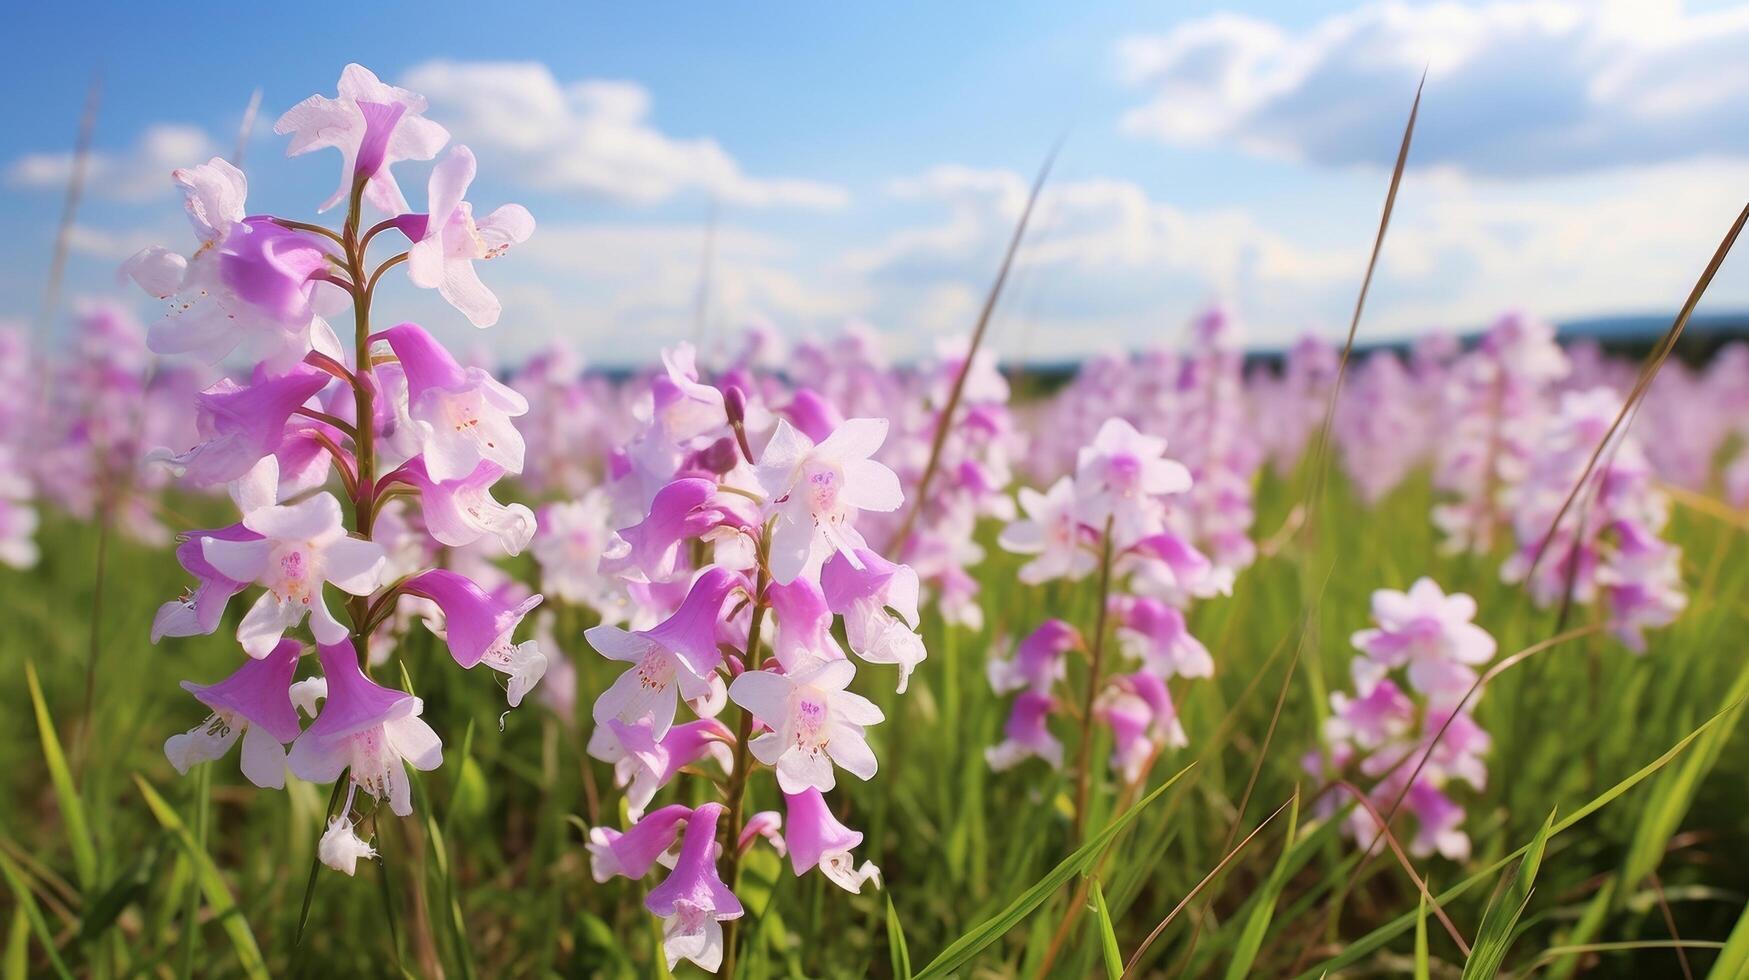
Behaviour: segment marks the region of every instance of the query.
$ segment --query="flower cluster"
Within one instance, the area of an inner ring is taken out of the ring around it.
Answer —
[[[1090,667],[1083,699],[1082,766],[1094,721],[1109,725],[1113,742],[1112,766],[1129,784],[1141,780],[1160,751],[1187,743],[1166,683],[1172,679],[1212,676],[1214,665],[1206,649],[1190,634],[1180,605],[1190,598],[1210,595],[1221,581],[1209,560],[1173,529],[1174,507],[1193,487],[1190,471],[1166,455],[1164,439],[1142,434],[1123,419],[1107,419],[1090,445],[1080,450],[1075,475],[1062,477],[1044,493],[1021,487],[1018,498],[1025,516],[1004,529],[998,541],[1008,551],[1033,556],[1019,571],[1021,582],[1036,584],[1056,579],[1079,580],[1098,570],[1102,587],[1100,616],[1090,643],[1073,624],[1049,619],[1019,643],[1011,658],[991,660],[988,666],[989,681],[998,694],[1016,694],[1002,742],[986,751],[988,764],[1001,771],[1034,756],[1057,768],[1063,764],[1063,743],[1050,731],[1049,719],[1065,710],[1069,689],[1066,656],[1075,650],[1089,655]],[[1112,624],[1128,670],[1108,670],[1104,660],[1106,624]]]
[[[974,537],[980,520],[1012,521],[1017,514],[1008,489],[1013,481],[1012,460],[1024,447],[1008,410],[1010,388],[989,348],[981,350],[967,362],[967,338],[950,338],[937,345],[936,356],[913,378],[914,395],[906,402],[905,427],[888,458],[906,486],[919,486],[932,456],[936,467],[926,498],[921,501],[908,537],[900,544],[903,558],[915,567],[946,623],[978,631],[984,624],[978,582],[971,572],[986,556]],[[952,419],[944,418],[953,383],[963,373],[960,397]],[[938,452],[935,446],[937,429],[943,429]]]
[[[1371,783],[1364,790],[1371,807],[1355,806],[1344,829],[1364,847],[1372,847],[1382,828],[1373,811],[1388,816],[1400,805],[1416,818],[1417,828],[1409,849],[1416,857],[1438,853],[1453,860],[1467,859],[1471,842],[1462,828],[1466,812],[1448,793],[1454,783],[1465,783],[1476,791],[1485,787],[1487,772],[1483,759],[1492,741],[1471,716],[1476,699],[1463,700],[1478,679],[1476,668],[1492,659],[1497,645],[1491,636],[1473,621],[1477,605],[1468,594],[1445,594],[1433,580],[1422,577],[1405,592],[1383,589],[1372,594],[1373,627],[1354,633],[1353,644],[1361,653],[1351,663],[1355,692],[1333,691],[1323,734],[1324,748],[1307,755],[1304,766],[1312,775],[1354,779]],[[1319,800],[1323,814],[1334,813],[1346,800],[1333,793]]]
[[[32,353],[22,326],[0,320],[0,564],[20,569],[33,568],[41,555],[35,539],[39,518],[35,503],[35,487],[30,468],[30,440],[36,413],[33,406],[31,377],[33,365]]]
[[[858,669],[832,632],[840,616],[850,654],[867,663],[897,666],[900,693],[925,652],[918,633],[918,573],[877,553],[862,533],[862,515],[895,513],[904,503],[898,477],[875,457],[888,437],[887,419],[843,416],[822,396],[797,391],[780,413],[765,406],[769,388],[745,389],[728,378],[703,382],[690,346],[665,352],[663,372],[651,379],[640,411],[641,428],[609,464],[610,479],[577,502],[553,508],[554,537],[536,546],[543,573],[569,599],[593,606],[606,620],[584,633],[591,647],[626,670],[594,700],[589,754],[613,764],[634,824],[623,830],[597,826],[589,836],[596,878],[643,877],[679,841],[669,876],[649,893],[647,908],[662,919],[669,966],[686,958],[713,972],[734,956],[735,943],[721,925],[743,913],[734,891],[741,855],[764,839],[788,857],[797,876],[815,869],[852,892],[879,876],[876,867],[850,858],[862,835],[841,825],[822,797],[836,788],[838,769],[867,781],[879,768],[865,732],[885,719],[877,705],[849,689]],[[725,801],[691,808],[678,803],[647,809],[681,773],[701,768]],[[785,809],[745,815],[756,763],[770,769]],[[719,718],[731,701],[736,709],[733,727]]]
[[[1569,363],[1555,340],[1552,324],[1521,314],[1507,314],[1486,332],[1476,349],[1464,355],[1450,370],[1445,401],[1439,417],[1440,431],[1434,476],[1435,487],[1447,498],[1435,506],[1432,516],[1449,552],[1487,552],[1493,548],[1500,525],[1511,505],[1512,495],[1536,449],[1535,436],[1548,411],[1553,384],[1568,373]]]
[[[1687,604],[1680,579],[1680,551],[1661,537],[1668,518],[1668,500],[1656,485],[1650,463],[1626,427],[1618,429],[1607,447],[1603,443],[1621,409],[1621,399],[1607,387],[1566,393],[1537,443],[1538,451],[1516,495],[1511,519],[1518,546],[1502,567],[1504,581],[1525,583],[1535,602],[1546,607],[1570,599],[1582,605],[1600,603],[1612,631],[1636,653],[1645,650],[1644,630],[1670,624]],[[1595,455],[1596,464],[1587,477],[1585,468]]]
[[[457,145],[431,169],[426,212],[411,212],[389,167],[400,161],[434,159],[449,136],[424,116],[425,100],[350,64],[341,75],[338,97],[312,96],[277,122],[292,155],[332,146],[342,153],[340,188],[321,208],[347,202],[341,230],[275,216],[247,214],[247,177],[223,158],[174,172],[199,244],[190,256],[149,247],[125,266],[135,280],[169,307],[145,338],[153,353],[198,355],[213,366],[246,351],[250,359],[185,402],[186,436],[156,455],[190,487],[225,487],[241,515],[235,524],[182,533],[176,554],[196,585],[157,611],[152,639],[214,633],[233,597],[259,586],[237,630],[243,665],[218,683],[183,685],[211,712],[199,725],[166,741],[165,752],[179,770],[220,757],[240,739],[243,773],[263,788],[283,786],[286,769],[312,782],[350,781],[317,850],[323,863],[350,874],[374,849],[355,834],[354,805],[360,791],[402,816],[412,812],[407,766],[428,771],[441,763],[442,741],[423,719],[421,698],[373,680],[366,671],[384,647],[379,633],[404,599],[417,607],[463,669],[482,664],[505,675],[509,703],[514,707],[545,672],[545,658],[533,643],[511,641],[520,621],[541,598],[512,596],[452,569],[430,567],[441,547],[517,554],[535,531],[531,512],[493,500],[491,485],[523,468],[524,446],[512,420],[528,409],[523,398],[479,368],[463,366],[428,331],[410,322],[371,332],[372,295],[383,274],[403,263],[414,285],[434,289],[478,327],[495,323],[500,307],[473,267],[529,237],[533,219],[514,204],[477,219],[465,196],[476,165],[469,149]],[[297,680],[306,646],[293,632],[307,623],[320,673]],[[373,267],[367,261],[370,245],[395,239],[405,248]],[[344,346],[327,320],[350,306],[354,329]],[[366,203],[383,217],[364,229]],[[417,523],[405,504],[419,500]]]

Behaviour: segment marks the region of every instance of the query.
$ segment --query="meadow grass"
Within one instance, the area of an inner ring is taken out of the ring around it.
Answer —
[[[1432,903],[1383,844],[1369,857],[1312,813],[1316,781],[1304,771],[1331,691],[1347,683],[1351,631],[1366,625],[1370,592],[1432,574],[1447,590],[1473,593],[1503,657],[1556,635],[1559,617],[1498,580],[1498,558],[1441,555],[1427,518],[1432,490],[1420,475],[1369,511],[1333,478],[1311,530],[1242,574],[1232,596],[1198,604],[1190,622],[1215,655],[1216,678],[1174,685],[1190,744],[1154,763],[1147,797],[1096,778],[1085,850],[1071,832],[1073,780],[1034,761],[999,775],[984,764],[1007,709],[983,679],[986,659],[1052,614],[1090,628],[1097,600],[1091,583],[1019,586],[1016,559],[993,547],[981,570],[986,630],[948,629],[926,608],[927,659],[901,699],[875,673],[856,682],[889,716],[870,733],[883,769],[875,783],[842,783],[887,888],[846,896],[816,874],[800,879],[762,847],[746,859],[743,975],[1114,976],[1171,912],[1171,920],[1134,964],[1134,975],[1221,976],[1344,973],[1511,974],[1641,976],[1740,970],[1749,955],[1749,927],[1721,958],[1749,889],[1749,767],[1739,717],[1749,685],[1749,534],[1724,516],[1679,506],[1670,533],[1681,546],[1691,607],[1638,657],[1571,614],[1580,635],[1525,658],[1486,687],[1475,716],[1494,737],[1487,791],[1463,795],[1474,852],[1468,863],[1418,859]],[[0,570],[0,659],[12,681],[0,696],[0,861],[4,975],[660,976],[659,933],[640,906],[645,882],[591,880],[582,833],[596,823],[621,825],[609,768],[584,757],[588,706],[613,673],[581,640],[591,615],[557,605],[559,645],[579,669],[578,719],[562,719],[536,704],[503,715],[502,694],[481,672],[457,672],[435,639],[416,626],[377,676],[405,677],[448,742],[443,767],[419,778],[414,818],[363,821],[383,856],[352,877],[309,873],[329,789],[292,781],[284,795],[251,788],[229,758],[178,777],[160,746],[204,714],[176,682],[220,678],[235,662],[236,603],[216,636],[148,644],[152,611],[184,585],[170,552],[112,538],[102,588],[94,695],[85,710],[99,529],[51,516],[40,534],[44,559],[31,572]],[[1302,482],[1263,475],[1255,534],[1267,543],[1288,521]],[[180,498],[170,504],[197,527],[212,503]],[[775,786],[757,777],[751,810],[776,806]],[[679,789],[703,802],[706,780],[686,780]],[[1433,905],[1473,950],[1467,960]]]

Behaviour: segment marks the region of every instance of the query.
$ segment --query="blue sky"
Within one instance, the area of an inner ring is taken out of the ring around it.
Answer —
[[[1516,2],[1512,4],[1186,4],[578,5],[235,5],[30,7],[10,15],[0,79],[14,93],[0,154],[0,316],[35,317],[64,187],[65,158],[93,71],[104,77],[92,183],[79,214],[68,294],[117,294],[115,264],[145,242],[189,245],[168,169],[232,151],[244,105],[259,86],[264,107],[246,151],[251,209],[307,218],[335,181],[336,153],[286,159],[271,120],[308,93],[329,93],[350,60],[431,97],[430,113],[480,157],[476,204],[525,203],[540,222],[533,241],[484,271],[507,307],[496,334],[481,338],[429,295],[396,289],[382,300],[450,338],[516,354],[564,339],[601,364],[640,359],[692,333],[706,215],[719,215],[707,324],[712,337],[758,317],[793,335],[830,333],[850,318],[874,324],[902,356],[969,328],[1031,174],[1051,142],[1066,133],[1062,158],[997,325],[996,344],[1009,357],[1045,358],[1174,341],[1187,315],[1217,296],[1236,304],[1260,345],[1344,328],[1416,76],[1430,70],[1416,152],[1365,330],[1379,337],[1476,324],[1511,306],[1557,316],[1673,310],[1749,191],[1749,11],[1729,4]],[[1714,286],[1713,309],[1749,304],[1749,273],[1733,262]],[[425,164],[398,169],[416,204]]]

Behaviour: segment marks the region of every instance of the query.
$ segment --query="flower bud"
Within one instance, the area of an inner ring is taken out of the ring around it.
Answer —
[[[733,426],[739,426],[744,423],[746,415],[746,399],[745,394],[739,386],[729,385],[724,392],[724,405],[729,423]]]

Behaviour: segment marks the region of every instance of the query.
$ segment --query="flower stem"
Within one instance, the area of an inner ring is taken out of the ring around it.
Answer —
[[[737,888],[741,853],[735,842],[742,823],[743,807],[751,762],[748,746],[752,733],[752,712],[742,707],[737,727],[733,769],[727,793],[728,819],[720,832],[724,835],[722,849],[729,866],[724,878],[732,892]],[[761,668],[761,637],[770,581],[768,559],[773,523],[768,521],[763,528],[757,547],[756,559],[758,568],[746,652],[745,670],[756,670]],[[733,979],[737,953],[738,918],[724,923],[724,956],[722,977]]]
[[[355,479],[351,495],[353,523],[351,530],[364,540],[370,540],[375,513],[374,388],[370,376],[370,308],[373,290],[366,287],[354,291],[354,365],[351,373],[356,431],[353,435],[355,468]],[[353,283],[365,283],[365,244],[358,239],[366,179],[359,178],[353,183],[348,212],[341,236],[349,277]],[[353,644],[368,673],[371,600],[366,596],[348,599],[347,608],[353,628]]]
[[[1101,555],[1097,605],[1094,634],[1092,638],[1087,686],[1084,698],[1076,777],[1076,801],[1074,811],[1074,838],[1078,843],[1084,836],[1090,785],[1090,770],[1095,703],[1101,683],[1113,556],[1112,551],[1113,518],[1108,517],[1101,538]]]

